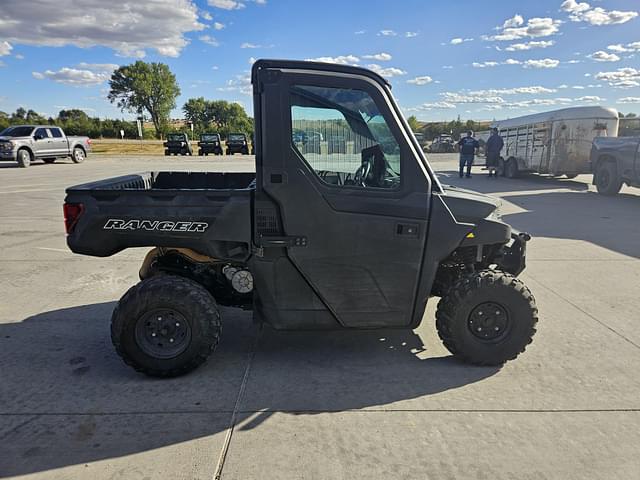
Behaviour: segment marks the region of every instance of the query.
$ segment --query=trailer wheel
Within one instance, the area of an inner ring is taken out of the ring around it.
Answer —
[[[508,178],[515,178],[519,176],[518,166],[517,162],[515,158],[512,157],[507,160],[504,170],[505,172],[505,176]]]
[[[218,343],[221,331],[221,322],[220,315],[216,302],[206,289],[197,283],[185,278],[168,275],[152,276],[142,281],[127,291],[120,300],[112,315],[111,332],[112,341],[118,354],[126,364],[147,375],[157,377],[174,377],[187,373],[202,364],[215,349]]]
[[[500,365],[509,360],[515,359],[530,344],[535,333],[538,313],[534,297],[526,286],[514,276],[500,271],[484,270],[463,278],[454,285],[438,303],[436,318],[437,331],[446,348],[456,357],[465,362],[480,365]]]
[[[608,196],[617,194],[621,189],[623,182],[619,177],[617,172],[617,168],[614,162],[608,161],[603,161],[598,166],[595,175],[594,180],[598,193]]]

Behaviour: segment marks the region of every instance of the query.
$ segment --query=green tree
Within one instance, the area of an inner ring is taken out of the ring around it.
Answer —
[[[407,122],[409,126],[413,132],[419,132],[421,128],[420,122],[417,120],[416,116],[412,115],[407,120]]]
[[[148,63],[137,60],[134,64],[123,66],[113,72],[110,82],[110,91],[107,98],[122,110],[139,113],[147,112],[153,123],[157,138],[161,138],[162,134],[167,128],[170,112],[176,105],[176,99],[181,93],[175,76],[166,64],[160,63]]]
[[[194,124],[194,130],[201,132],[207,129],[212,119],[208,115],[208,104],[209,102],[202,97],[189,99],[183,106],[183,111],[186,119]]]
[[[240,104],[223,100],[207,100],[201,97],[188,100],[183,107],[183,111],[187,120],[194,123],[194,130],[198,133],[202,133],[208,130],[213,130],[224,137],[233,132],[245,133],[249,135],[253,134],[253,120],[249,117],[244,109]]]

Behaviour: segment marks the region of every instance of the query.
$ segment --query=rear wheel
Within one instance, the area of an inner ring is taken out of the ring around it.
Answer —
[[[480,365],[499,365],[516,358],[532,342],[532,338],[536,331],[538,312],[533,295],[523,283],[512,275],[498,271],[485,270],[466,277],[457,282],[438,303],[436,321],[438,333],[446,348],[455,356],[465,362]]]
[[[605,161],[599,164],[596,171],[594,180],[598,193],[609,196],[617,194],[620,190],[623,183],[618,175],[617,168],[614,162]]]
[[[221,322],[220,315],[216,302],[206,289],[197,283],[185,278],[167,275],[159,275],[144,280],[133,287],[122,297],[112,315],[111,336],[113,344],[124,362],[140,372],[157,377],[172,377],[184,374],[201,365],[216,348],[221,332]]]
[[[506,178],[515,178],[519,175],[518,166],[517,162],[515,158],[511,157],[506,162],[504,170]]]
[[[26,149],[22,149],[17,152],[17,160],[19,167],[24,168],[26,168],[30,166],[32,160],[30,152]]]
[[[85,153],[83,149],[79,147],[75,147],[73,150],[72,155],[72,161],[75,163],[82,163],[85,159]]]

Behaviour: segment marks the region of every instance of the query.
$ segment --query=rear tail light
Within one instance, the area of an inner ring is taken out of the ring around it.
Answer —
[[[70,235],[73,231],[80,217],[84,211],[84,206],[81,204],[65,203],[63,207],[66,233]]]
[[[87,139],[87,144],[90,145],[92,144],[92,140],[90,139],[91,138]]]

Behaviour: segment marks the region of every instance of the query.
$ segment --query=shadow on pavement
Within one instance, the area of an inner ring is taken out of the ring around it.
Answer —
[[[608,197],[589,190],[586,183],[565,179],[531,175],[516,179],[490,178],[482,174],[474,176],[470,179],[459,179],[456,172],[447,171],[438,173],[442,183],[489,194],[497,193],[503,199],[522,208],[524,212],[504,214],[504,220],[518,230],[526,231],[536,237],[541,237],[582,240],[631,257],[640,258],[640,195],[624,193],[614,196]]]
[[[253,346],[257,346],[239,415],[242,429],[257,428],[273,412],[301,415],[368,408],[380,409],[393,408],[393,404],[458,388],[491,377],[499,369],[466,366],[449,358],[427,358],[422,339],[412,331],[395,330],[320,332],[278,332],[266,327],[261,330],[252,322],[251,313],[228,309],[223,312],[224,331],[219,348],[206,364],[190,374],[176,379],[160,380],[146,377],[125,366],[115,354],[109,339],[109,318],[115,303],[109,302],[45,312],[19,322],[0,325],[0,363],[2,370],[0,389],[0,437],[3,453],[0,457],[0,477],[23,475],[145,452],[223,433],[228,426]],[[215,461],[217,450],[209,456]]]

